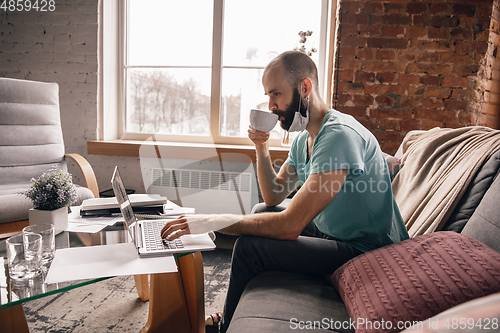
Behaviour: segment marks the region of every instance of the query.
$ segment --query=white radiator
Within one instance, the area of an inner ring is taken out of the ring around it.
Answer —
[[[225,213],[246,214],[250,213],[252,198],[252,182],[251,173],[242,172],[244,173],[178,169],[169,169],[151,168],[151,185],[148,193],[157,193],[165,196],[171,201],[186,207],[192,207],[196,209],[196,213],[204,214],[217,213]]]

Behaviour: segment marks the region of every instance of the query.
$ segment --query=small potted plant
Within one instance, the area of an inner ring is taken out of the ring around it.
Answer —
[[[31,179],[32,185],[27,191],[20,193],[32,201],[33,207],[29,212],[29,218],[30,224],[49,223],[53,223],[57,232],[67,229],[68,221],[68,206],[75,202],[77,198],[76,188],[72,181],[72,175],[56,166],[53,166],[47,173],[43,173],[38,179]]]

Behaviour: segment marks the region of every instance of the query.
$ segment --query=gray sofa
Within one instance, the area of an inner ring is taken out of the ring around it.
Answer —
[[[348,311],[340,295],[328,279],[317,278],[301,275],[279,272],[267,272],[256,277],[249,282],[242,296],[231,323],[228,332],[238,333],[247,332],[286,332],[295,331],[307,328],[306,322],[300,320],[322,323],[326,320],[331,323],[349,322],[350,318]],[[467,191],[455,209],[445,226],[444,230],[452,231],[469,236],[487,245],[495,250],[500,252],[500,177],[497,177],[500,169],[500,150],[489,158],[475,176]],[[339,327],[335,328],[331,325],[321,325],[313,330],[317,331],[353,332],[352,326]],[[497,296],[495,306],[500,310],[500,294],[493,293]]]
[[[66,158],[73,159],[83,172],[87,187],[77,186],[78,200],[76,204],[80,204],[84,199],[91,198],[98,195],[97,181],[90,165],[84,158],[77,154],[65,154],[65,149],[61,125],[59,103],[59,87],[57,83],[50,83],[4,78],[0,78],[0,233],[4,237],[19,231],[27,224],[28,210],[33,207],[30,201],[18,193],[28,189],[31,184],[30,179],[37,178],[43,173],[48,171],[52,166],[57,165],[63,170],[67,170]]]

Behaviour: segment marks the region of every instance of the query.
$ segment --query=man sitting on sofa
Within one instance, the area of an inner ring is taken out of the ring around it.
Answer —
[[[245,286],[256,275],[265,271],[285,271],[320,276],[331,274],[340,266],[358,254],[409,238],[392,193],[390,176],[382,153],[375,137],[352,117],[331,109],[322,101],[319,93],[317,69],[313,61],[306,55],[300,52],[290,51],[277,56],[265,69],[262,81],[265,92],[269,99],[269,109],[279,116],[281,127],[288,131],[301,131],[290,148],[289,156],[277,174],[273,170],[267,143],[270,134],[249,128],[249,137],[255,145],[257,157],[257,174],[265,204],[272,212],[265,212],[243,216],[227,214],[183,216],[164,226],[161,236],[170,240],[185,234],[219,230],[227,234],[242,235],[235,244],[229,285],[220,328],[221,333],[226,331]],[[297,183],[302,185],[285,210],[271,209],[279,204],[294,190]]]

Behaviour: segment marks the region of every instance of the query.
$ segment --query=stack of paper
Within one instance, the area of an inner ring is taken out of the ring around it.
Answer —
[[[120,212],[116,197],[111,197],[107,198],[97,198],[87,199],[83,201],[81,209],[81,215],[96,215],[118,213]],[[162,210],[163,205],[167,203],[167,198],[156,194],[132,194],[128,197],[135,212],[137,208],[143,212],[148,211],[148,207],[153,209],[155,211]]]
[[[78,232],[95,233],[100,231],[107,226],[113,226],[116,222],[123,221],[123,218],[121,214],[114,214],[102,216],[81,216],[80,213],[81,206],[71,206],[71,212],[68,216],[68,227],[66,231],[74,232]]]

